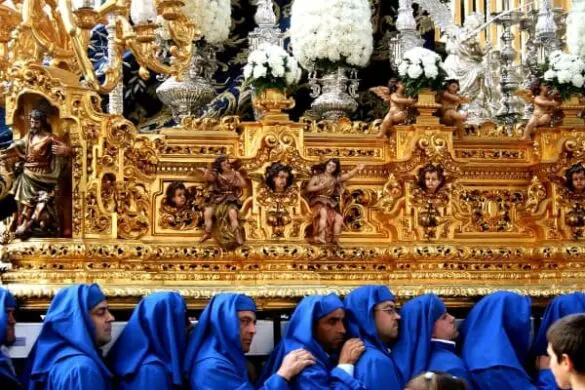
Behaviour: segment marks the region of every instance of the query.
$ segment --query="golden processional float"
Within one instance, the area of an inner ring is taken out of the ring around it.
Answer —
[[[499,86],[482,80],[481,87],[496,88],[501,107],[486,120],[472,123],[470,115],[459,132],[458,105],[450,112],[445,104],[448,92],[420,90],[417,98],[398,107],[396,121],[352,121],[331,101],[314,108],[321,116],[291,121],[286,111],[296,104],[276,89],[258,89],[253,103],[258,120],[245,121],[234,115],[215,118],[177,112],[181,124],[145,134],[116,109],[122,82],[122,53],[129,50],[139,64],[142,78],[154,71],[178,83],[188,78],[202,30],[195,20],[182,11],[183,0],[156,0],[147,11],[125,0],[109,0],[98,6],[86,1],[56,0],[0,0],[0,61],[1,99],[15,142],[2,153],[2,199],[13,197],[18,210],[2,223],[2,283],[29,308],[45,307],[58,289],[71,283],[98,282],[114,307],[131,308],[140,297],[155,290],[177,290],[194,306],[202,305],[211,295],[223,291],[246,292],[265,308],[289,308],[303,295],[330,292],[345,294],[355,286],[366,284],[388,284],[401,300],[430,291],[440,295],[452,306],[464,306],[493,290],[508,289],[532,296],[536,303],[557,294],[585,288],[585,126],[582,101],[576,93],[563,100],[552,94],[529,93],[507,73],[516,62],[505,52],[516,43],[505,33],[531,20],[533,30],[543,12],[555,16],[546,0],[541,9],[502,11],[493,24],[507,36],[500,51]],[[99,22],[107,26],[110,56],[101,78],[86,54],[91,31]],[[455,43],[455,50],[471,42],[485,49],[491,38],[469,18],[467,41]],[[324,83],[321,94],[332,93],[326,82],[330,74],[342,74],[352,93],[352,75],[339,68],[318,78],[314,70],[310,75],[311,83]],[[408,51],[408,35],[417,31],[397,24],[399,34],[393,39],[394,54]],[[161,24],[170,43],[171,62],[162,60],[157,54]],[[537,116],[533,131],[527,138],[521,108]],[[464,83],[459,78],[461,103],[472,108],[477,96],[463,96]],[[542,50],[547,35],[533,36],[533,51]],[[405,58],[394,63],[398,73],[406,74]],[[391,101],[394,89],[375,92]],[[102,96],[110,95],[110,110],[102,108]],[[272,16],[272,2],[260,1],[258,7],[268,7]],[[472,61],[459,54],[454,62]],[[452,64],[440,69],[457,73]],[[474,107],[488,108],[487,99]],[[433,8],[430,0],[421,6]]]

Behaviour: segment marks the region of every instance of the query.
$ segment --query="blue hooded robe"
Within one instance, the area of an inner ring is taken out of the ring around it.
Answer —
[[[404,385],[400,372],[396,366],[393,355],[388,347],[378,336],[375,320],[374,308],[377,304],[388,301],[394,301],[394,297],[387,286],[362,286],[349,293],[344,301],[348,330],[351,336],[361,338],[367,348],[355,365],[354,377],[368,389],[377,389],[382,383],[386,389],[403,389]]]
[[[46,314],[40,334],[29,356],[29,366],[25,373],[23,382],[26,389],[63,390],[76,390],[81,389],[104,390],[111,389],[111,374],[102,360],[101,352],[97,347],[94,340],[95,329],[89,314],[92,308],[106,299],[97,284],[88,285],[82,284],[65,288],[59,291],[52,301]]]
[[[580,292],[570,293],[553,298],[546,308],[537,334],[534,340],[531,351],[533,356],[547,355],[547,341],[546,334],[550,326],[558,320],[566,316],[579,313],[585,313],[585,294]],[[550,369],[539,370],[538,383],[539,388],[550,390],[557,390],[558,386]]]
[[[331,358],[323,349],[313,336],[313,329],[318,320],[336,310],[344,307],[342,302],[334,293],[324,296],[315,295],[305,297],[297,306],[290,319],[289,325],[282,340],[272,353],[264,368],[261,378],[267,377],[278,370],[285,356],[292,351],[299,349],[304,349],[312,354],[316,360],[316,364],[307,367],[290,381],[290,388],[297,390],[315,390],[334,389],[338,390],[355,389],[366,389],[363,385],[340,367],[336,367]]]
[[[506,291],[499,291],[482,298],[471,310],[459,329],[462,342],[462,357],[470,370],[474,388],[478,390],[501,390],[505,389],[524,390],[532,390],[536,389],[522,366],[528,354],[530,333],[531,300],[529,297]]]
[[[186,305],[183,298],[177,292],[158,292],[146,297],[138,304],[123,331],[111,349],[107,358],[110,367],[117,379],[118,388],[122,390],[136,390],[150,388],[160,390],[178,388],[183,386],[182,369],[183,358],[186,345],[186,336],[187,318]]]
[[[16,301],[9,291],[4,289],[0,288],[0,346],[5,345],[6,341],[5,339],[8,326],[8,319],[9,321],[7,310],[10,309],[16,309]],[[10,357],[5,355],[0,350],[0,384],[2,384],[2,389],[16,389],[20,388],[20,384],[13,367]]]
[[[393,352],[396,361],[406,382],[426,371],[445,372],[465,380],[470,384],[470,375],[464,362],[455,352],[455,345],[440,341],[431,341],[435,323],[448,311],[443,303],[435,294],[426,294],[408,301],[401,309],[402,326],[399,338],[394,347]]]
[[[192,390],[253,390],[254,386],[250,382],[246,360],[240,338],[238,311],[256,311],[256,306],[253,300],[245,295],[224,293],[214,296],[203,312],[190,338],[185,356],[184,367],[184,372],[189,381]],[[273,390],[288,389],[288,384],[284,378],[275,374],[267,380],[262,388],[266,390]]]

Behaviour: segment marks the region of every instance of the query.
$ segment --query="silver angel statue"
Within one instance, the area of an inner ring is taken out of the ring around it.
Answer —
[[[446,45],[447,56],[444,65],[450,79],[458,79],[460,86],[460,95],[469,99],[470,103],[464,106],[463,110],[467,111],[467,123],[474,124],[480,124],[490,118],[494,117],[499,107],[500,96],[497,75],[494,71],[498,66],[492,62],[498,57],[489,55],[492,48],[490,42],[482,46],[477,38],[480,31],[488,25],[484,23],[484,16],[479,13],[472,13],[465,18],[465,22],[463,27],[452,25],[446,29],[444,37]]]

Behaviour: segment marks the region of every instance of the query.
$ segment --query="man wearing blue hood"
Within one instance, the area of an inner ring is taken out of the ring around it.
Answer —
[[[311,353],[315,360],[316,364],[309,366],[290,382],[290,389],[301,390],[309,389],[314,390],[334,389],[338,390],[355,389],[365,389],[364,385],[353,377],[354,366],[365,349],[362,341],[356,338],[348,340],[344,343],[346,332],[344,324],[345,311],[342,301],[334,294],[323,296],[307,296],[300,302],[292,315],[283,339],[272,354],[264,369],[262,377],[266,377],[275,372],[284,355],[301,347]],[[340,358],[336,360],[336,354],[341,347]]]
[[[523,364],[528,355],[529,349],[531,305],[531,298],[513,292],[499,291],[484,297],[472,308],[459,330],[462,343],[462,357],[470,371],[474,388],[478,390],[499,390],[508,389],[531,390],[536,389],[524,369]]]
[[[403,378],[407,381],[427,371],[448,373],[471,383],[469,373],[463,361],[455,352],[455,340],[458,334],[454,317],[448,313],[444,304],[435,294],[426,294],[406,302],[400,312],[402,319],[402,331],[394,348],[394,356],[399,365]]]
[[[531,351],[532,355],[536,357],[536,367],[538,370],[538,387],[549,390],[557,390],[558,387],[553,374],[549,367],[549,358],[547,354],[547,346],[548,344],[546,336],[549,328],[558,320],[569,315],[581,313],[585,313],[585,294],[580,292],[567,294],[556,297],[549,303],[545,311],[537,334],[534,340]]]
[[[386,389],[403,389],[405,384],[396,364],[390,347],[398,336],[400,315],[397,310],[392,293],[386,286],[362,286],[349,293],[344,302],[349,333],[353,336],[360,338],[364,342],[366,349],[355,366],[354,377],[368,389],[377,389],[383,384]]]
[[[184,372],[189,381],[191,390],[251,390],[255,389],[249,378],[245,355],[249,350],[255,333],[256,315],[256,305],[251,298],[241,294],[224,293],[214,296],[201,315],[200,319],[189,341],[185,357]],[[260,388],[266,390],[286,390],[291,379],[307,366],[314,363],[314,359],[306,350],[295,350],[287,355],[275,374],[270,376],[266,381],[262,381]]]
[[[10,358],[5,348],[15,342],[15,322],[14,312],[16,308],[16,302],[13,296],[7,290],[0,288],[0,383],[2,390],[20,389],[20,385]]]
[[[102,360],[100,348],[111,341],[111,324],[114,319],[109,310],[106,298],[97,284],[86,285],[82,284],[68,287],[59,291],[52,301],[46,314],[40,334],[29,356],[28,366],[23,381],[26,389],[65,390],[91,389],[96,390],[107,390],[111,388],[111,374]]]
[[[185,302],[181,295],[175,292],[158,292],[146,297],[138,304],[124,329],[108,354],[108,361],[113,372],[116,376],[117,387],[121,390],[137,390],[150,388],[160,390],[179,388],[183,387],[182,367],[184,351],[186,347],[188,323],[187,310]]]

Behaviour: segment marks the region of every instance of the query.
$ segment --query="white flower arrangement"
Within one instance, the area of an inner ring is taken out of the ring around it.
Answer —
[[[585,39],[582,38],[585,36],[585,1],[573,1],[572,5],[569,11],[566,22],[567,28],[566,35],[568,52],[573,55],[583,58],[585,58]]]
[[[551,53],[548,59],[547,69],[544,73],[543,78],[546,83],[559,91],[562,99],[567,99],[572,95],[582,93],[582,89],[585,84],[585,62],[580,58],[576,56],[567,54],[560,51],[556,51]]]
[[[207,43],[214,44],[219,44],[225,41],[229,36],[231,25],[231,0],[186,0],[183,9],[184,15],[193,20],[197,27],[201,32],[203,38]]]
[[[442,90],[447,74],[440,56],[436,53],[430,50],[420,47],[415,47],[404,53],[403,57],[398,69],[400,78],[405,86],[405,95],[412,97],[418,95],[419,91],[424,88],[429,88],[435,91]]]
[[[368,0],[294,0],[292,7],[290,34],[293,53],[303,67],[307,69],[314,65],[334,65],[341,64],[354,67],[365,67],[368,63],[373,50],[373,36],[370,5]]]
[[[294,85],[299,82],[301,75],[301,70],[295,58],[291,56],[281,47],[267,43],[263,43],[255,50],[250,53],[246,64],[243,71],[244,75],[246,81],[254,86],[259,92],[264,89],[273,88],[283,90],[288,86]]]

